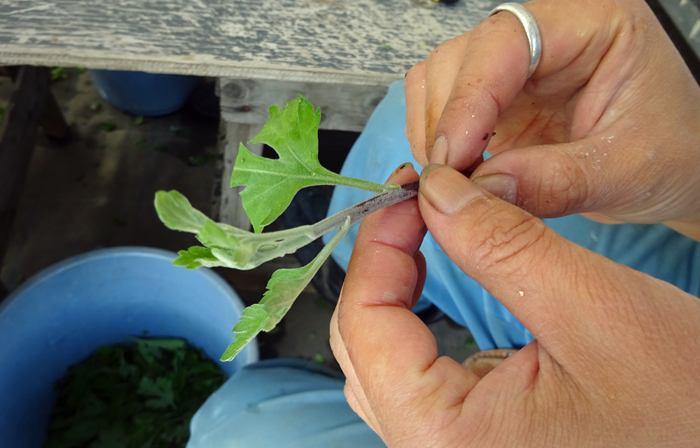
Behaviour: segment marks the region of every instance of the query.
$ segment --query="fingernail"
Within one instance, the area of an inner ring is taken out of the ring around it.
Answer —
[[[399,173],[399,172],[408,167],[413,167],[413,166],[411,162],[406,162],[398,167],[392,174],[392,176]]]
[[[475,178],[472,182],[495,196],[503,200],[512,204],[516,204],[517,200],[517,182],[512,176],[504,174],[494,174]]]
[[[446,164],[447,160],[448,143],[445,136],[439,136],[435,142],[430,155],[429,162],[432,164],[437,164],[442,165]]]
[[[483,191],[478,188],[465,176],[449,167],[442,165],[430,165],[421,172],[419,192],[436,209],[442,213],[448,215],[452,215],[460,211],[465,206],[476,198],[485,196]]]

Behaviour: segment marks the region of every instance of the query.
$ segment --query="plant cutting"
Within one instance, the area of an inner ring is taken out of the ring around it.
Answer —
[[[245,231],[223,223],[215,222],[193,207],[185,197],[176,191],[156,192],[155,205],[160,220],[170,229],[193,233],[202,245],[183,250],[173,264],[191,269],[220,266],[243,270],[252,269],[267,261],[292,253],[327,233],[336,230],[335,235],[319,254],[307,265],[296,269],[280,269],[273,274],[261,301],[245,309],[239,321],[234,327],[235,338],[220,359],[229,362],[261,331],[270,331],[277,325],[353,223],[378,210],[416,196],[419,182],[413,182],[402,185],[388,185],[342,176],[323,168],[318,161],[318,134],[321,112],[299,94],[296,100],[288,102],[281,110],[276,106],[270,107],[270,117],[259,134],[250,143],[265,143],[277,152],[279,159],[269,159],[252,154],[241,143],[231,178],[231,186],[245,186],[241,194],[244,209],[250,219],[254,232]],[[316,223],[280,231],[262,233],[263,229],[283,213],[299,189],[317,185],[349,186],[375,192],[375,196]]]

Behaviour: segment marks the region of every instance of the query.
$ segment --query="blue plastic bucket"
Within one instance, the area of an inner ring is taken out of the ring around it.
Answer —
[[[232,329],[244,306],[233,290],[217,275],[208,269],[188,270],[170,265],[176,254],[156,249],[126,247],[122,248],[99,250],[63,261],[41,272],[12,293],[0,307],[0,447],[40,448],[45,440],[45,431],[55,399],[54,383],[64,376],[68,367],[84,359],[100,346],[124,342],[128,335],[180,337],[201,348],[214,360],[218,360],[233,338]],[[229,376],[243,366],[258,360],[258,349],[254,340],[232,363],[218,363]]]
[[[199,77],[181,75],[148,73],[144,72],[128,71],[90,70],[94,84],[101,96],[115,107],[134,115],[153,116],[163,115],[177,111],[183,106],[199,81]]]

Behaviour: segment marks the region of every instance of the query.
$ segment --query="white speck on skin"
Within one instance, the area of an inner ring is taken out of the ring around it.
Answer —
[[[466,135],[470,134],[468,133],[470,132],[466,131]]]
[[[524,295],[524,291],[520,290],[522,291],[519,291],[519,294],[522,298]]]

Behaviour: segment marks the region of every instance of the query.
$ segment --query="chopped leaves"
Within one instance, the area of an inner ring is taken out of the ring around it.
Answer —
[[[212,393],[222,385],[226,378],[222,371],[199,350],[188,345],[184,340],[175,338],[133,338],[130,344],[101,347],[85,361],[69,368],[67,374],[57,384],[58,399],[50,423],[46,448],[91,447],[140,448],[161,448],[184,447],[189,437],[189,423],[194,413]]]

